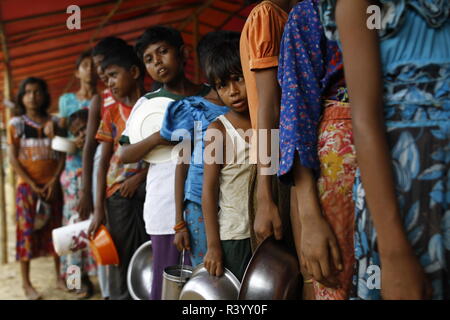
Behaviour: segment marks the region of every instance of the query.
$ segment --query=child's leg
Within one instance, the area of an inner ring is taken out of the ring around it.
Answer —
[[[35,289],[32,285],[30,279],[29,275],[30,273],[30,261],[28,260],[26,261],[20,261],[21,266],[22,284],[24,291],[25,296],[30,300],[38,300],[42,298],[42,297]]]
[[[131,299],[127,286],[127,272],[129,264],[134,253],[142,244],[148,240],[148,236],[146,233],[143,218],[143,207],[145,196],[145,182],[138,189],[132,199],[121,196],[119,191],[107,199],[107,208],[108,228],[117,250],[120,262],[119,266],[109,266],[109,272],[110,298],[114,300],[124,300]]]
[[[57,288],[61,290],[68,291],[68,289],[61,275],[61,272],[60,267],[61,269],[60,257],[56,255],[54,255],[54,264],[55,268],[56,284]]]
[[[150,300],[161,300],[163,277],[163,273],[165,268],[171,266],[178,265],[180,262],[180,253],[176,247],[173,243],[174,239],[174,235],[151,235],[152,242],[153,260],[153,276],[151,293]],[[186,265],[191,265],[190,259],[188,254],[186,252],[184,263]]]
[[[223,261],[224,267],[233,273],[239,281],[242,281],[243,276],[245,272],[247,266],[250,260],[252,255],[251,246],[251,242],[250,238],[240,240],[225,240],[221,241],[222,248],[223,252]]]
[[[206,234],[203,216],[202,209],[200,205],[194,202],[190,201],[186,201],[185,218],[190,237],[190,248],[191,246],[190,254],[191,262],[194,267],[202,263],[207,250]]]

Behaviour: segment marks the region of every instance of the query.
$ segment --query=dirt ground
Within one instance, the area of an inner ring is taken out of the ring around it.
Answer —
[[[8,206],[7,226],[8,228],[8,263],[4,265],[0,265],[0,300],[25,300],[26,298],[23,292],[22,287],[20,273],[20,264],[15,261],[15,243],[16,239],[15,230],[15,222],[14,209]],[[76,296],[71,293],[65,292],[56,288],[54,262],[52,257],[43,257],[31,260],[30,272],[30,276],[32,283],[38,292],[42,295],[44,300],[77,300]],[[102,299],[97,279],[96,277],[90,277],[95,287],[95,293],[89,300],[97,300]]]

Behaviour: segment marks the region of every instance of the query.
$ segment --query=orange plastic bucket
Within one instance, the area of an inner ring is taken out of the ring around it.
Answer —
[[[111,236],[105,226],[101,225],[96,233],[94,239],[90,240],[90,245],[94,258],[99,265],[119,265],[119,259],[117,251]]]

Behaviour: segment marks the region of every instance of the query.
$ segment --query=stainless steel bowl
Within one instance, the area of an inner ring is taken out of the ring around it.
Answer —
[[[292,254],[280,241],[276,241],[273,237],[269,237],[260,244],[255,251],[247,267],[243,277],[239,295],[239,300],[295,300],[300,297],[301,283],[301,277],[297,257]]]
[[[153,261],[153,255],[152,250],[151,241],[147,241],[139,247],[133,255],[128,268],[127,275],[127,283],[128,289],[131,295],[134,300],[150,300],[151,288],[153,273],[152,267]]]
[[[179,300],[237,300],[240,286],[239,280],[228,269],[224,268],[224,275],[220,277],[211,276],[203,265],[204,264],[199,264],[193,271],[191,278],[186,283],[181,291]]]

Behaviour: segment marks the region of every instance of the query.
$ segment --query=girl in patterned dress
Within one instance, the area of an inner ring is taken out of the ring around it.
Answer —
[[[354,188],[355,202],[355,249],[356,269],[353,297],[361,299],[450,299],[449,269],[450,263],[450,212],[449,208],[450,132],[450,2],[446,0],[392,0],[370,1],[322,0],[321,5],[321,16],[328,37],[339,40],[342,48],[346,76],[352,108],[355,144],[359,168]]]
[[[318,0],[305,0],[296,5],[292,10],[286,23],[281,44],[278,75],[282,91],[280,121],[280,148],[281,152],[279,176],[282,181],[293,183],[298,201],[298,208],[291,217],[300,220],[301,230],[294,229],[297,251],[300,258],[304,280],[303,299],[332,300],[348,299],[351,288],[354,262],[353,237],[354,203],[352,197],[352,190],[356,168],[356,158],[353,143],[352,127],[341,54],[336,42],[327,39],[320,21]]]
[[[80,89],[75,93],[67,93],[61,96],[59,100],[59,127],[65,128],[69,129],[69,136],[73,137],[73,135],[68,127],[68,119],[78,111],[89,107],[90,101],[96,92],[96,75],[90,52],[86,51],[78,58],[77,63],[76,75],[80,82]],[[88,217],[80,217],[78,209],[81,194],[82,164],[82,146],[73,154],[66,154],[65,168],[60,179],[64,195],[63,220],[63,225],[72,224],[86,219]],[[79,298],[88,298],[92,293],[93,287],[88,275],[96,275],[96,264],[88,245],[82,249],[74,252],[66,256],[61,257],[61,273],[66,277],[69,266],[75,265],[80,267],[82,275],[82,287],[78,292]]]
[[[21,83],[18,94],[16,116],[11,119],[8,129],[8,138],[10,161],[13,168],[18,175],[18,179],[16,196],[17,226],[16,258],[20,263],[21,267],[22,283],[25,295],[28,299],[35,300],[42,298],[32,285],[29,276],[30,260],[41,256],[54,255],[58,288],[65,288],[64,283],[59,275],[59,257],[55,254],[52,239],[52,230],[61,226],[62,202],[62,196],[58,178],[63,168],[64,161],[62,155],[51,149],[51,139],[44,132],[44,126],[47,121],[57,122],[56,118],[51,117],[47,111],[50,106],[50,98],[45,81],[38,78],[28,78]],[[48,221],[42,226],[37,226],[37,206],[39,200],[48,203]]]

